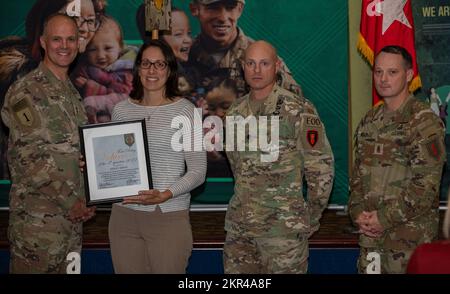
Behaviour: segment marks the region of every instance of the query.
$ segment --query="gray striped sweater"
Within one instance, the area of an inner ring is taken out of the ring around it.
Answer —
[[[203,183],[205,179],[206,171],[206,151],[174,151],[171,145],[172,138],[178,129],[171,126],[173,118],[180,115],[189,120],[193,127],[194,113],[195,106],[186,99],[181,99],[170,104],[159,106],[143,106],[135,104],[129,98],[115,105],[112,115],[112,121],[119,121],[136,120],[145,118],[148,139],[150,163],[153,182],[153,188],[162,191],[169,189],[175,196],[164,203],[158,204],[162,212],[170,212],[188,209],[190,202],[190,191]],[[146,211],[154,211],[157,205],[144,205],[130,204],[125,206],[134,210]],[[191,129],[191,137],[201,140],[202,134],[202,130]]]

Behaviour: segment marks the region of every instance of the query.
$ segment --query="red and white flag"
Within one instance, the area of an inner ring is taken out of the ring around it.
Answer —
[[[418,70],[415,47],[414,27],[411,4],[411,0],[362,0],[362,4],[360,30],[357,47],[360,52],[368,61],[373,67],[374,61],[374,56],[384,47],[390,45],[402,46],[411,54],[413,61],[414,76],[409,88],[412,93],[422,86]],[[381,100],[373,87],[373,105],[375,105]]]

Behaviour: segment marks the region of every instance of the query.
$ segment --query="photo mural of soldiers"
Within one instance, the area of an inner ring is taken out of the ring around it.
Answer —
[[[190,98],[197,107],[205,108],[209,103],[205,100],[214,96],[215,104],[219,101],[221,111],[225,114],[231,103],[227,102],[230,96],[228,91],[220,92],[222,88],[212,85],[230,78],[234,83],[237,91],[236,98],[243,96],[249,91],[244,80],[242,65],[245,49],[255,41],[244,34],[243,30],[238,27],[238,21],[243,12],[245,5],[245,0],[190,0],[190,12],[198,21],[200,25],[200,32],[196,37],[192,46],[186,66],[186,71],[194,85],[194,89]],[[231,173],[225,157],[218,152],[208,152],[208,176],[230,176]],[[302,95],[300,87],[283,61],[278,74],[277,83],[286,89],[296,94]],[[208,116],[208,111],[203,114]],[[221,96],[221,102],[217,97]]]
[[[307,94],[317,103],[319,112],[324,111],[325,124],[340,117],[347,118],[346,94],[347,82],[337,77],[330,83],[321,83],[330,79],[329,70],[308,64],[316,63],[325,56],[319,52],[328,52],[331,45],[335,49],[330,54],[339,58],[329,57],[345,68],[348,63],[343,52],[347,52],[347,33],[339,31],[335,24],[321,28],[316,32],[321,40],[320,45],[310,36],[309,29],[311,21],[304,17],[313,13],[322,20],[331,14],[341,17],[346,14],[346,1],[341,0],[331,8],[303,1],[293,3],[289,2],[301,17],[291,18],[285,8],[287,0],[274,2],[267,0],[147,0],[136,1],[102,0],[37,0],[11,4],[11,13],[4,14],[6,22],[2,30],[0,46],[0,64],[7,61],[10,65],[0,67],[0,82],[5,91],[22,69],[25,73],[37,66],[40,53],[39,44],[35,42],[40,29],[40,19],[47,14],[62,11],[76,19],[79,28],[81,49],[69,72],[72,81],[80,92],[91,123],[105,122],[111,120],[111,112],[117,102],[127,98],[130,90],[132,66],[136,50],[144,41],[152,38],[152,27],[146,27],[146,5],[150,5],[155,14],[148,14],[147,20],[154,24],[170,25],[170,29],[159,29],[158,38],[167,42],[175,53],[180,70],[179,88],[184,96],[203,110],[204,119],[209,116],[215,116],[222,120],[231,104],[248,92],[243,76],[242,65],[244,50],[257,39],[266,38],[278,46],[283,59],[277,79],[277,84],[290,91],[303,96],[302,92],[291,71],[312,90]],[[221,151],[208,152],[208,177],[231,177],[225,153]],[[343,140],[334,146],[342,149],[336,161],[342,166],[337,175],[341,180],[343,188],[347,186],[347,140]],[[5,158],[6,139],[5,128],[0,133],[1,151],[0,157]],[[24,33],[20,32],[21,21],[28,13]],[[336,136],[333,130],[337,124],[331,124],[330,141]],[[5,160],[1,160],[2,170],[6,170]],[[16,35],[20,37],[5,39],[7,35]],[[333,40],[327,37],[329,32],[333,32]],[[341,194],[339,187],[332,193]],[[13,53],[4,52],[3,47]],[[172,21],[165,21],[169,15]],[[309,73],[316,73],[319,79]],[[162,17],[164,21],[158,21],[158,17]],[[307,56],[303,56],[303,52],[309,52]],[[170,13],[165,9],[171,6]],[[204,128],[205,135],[210,131]]]

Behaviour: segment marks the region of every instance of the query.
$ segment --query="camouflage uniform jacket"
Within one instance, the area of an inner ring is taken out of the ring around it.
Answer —
[[[350,215],[354,221],[362,211],[370,211],[377,210],[379,220],[386,232],[379,238],[372,238],[360,234],[360,246],[368,248],[380,247],[396,250],[413,250],[419,243],[428,242],[437,237],[438,221],[439,187],[443,165],[446,157],[444,142],[444,127],[442,122],[427,105],[410,96],[397,111],[385,114],[383,105],[376,107],[368,112],[359,125],[355,134],[355,160],[351,182],[351,192],[349,202]]]
[[[261,157],[265,152],[259,146],[256,151],[249,151],[247,139],[245,151],[229,151],[227,145],[227,153],[235,179],[234,195],[230,201],[225,221],[225,229],[233,233],[256,237],[292,236],[298,234],[307,235],[318,229],[321,215],[327,204],[332,187],[334,175],[334,161],[331,147],[326,136],[324,125],[321,121],[313,104],[303,97],[300,97],[275,85],[273,91],[266,99],[257,113],[252,113],[249,102],[249,95],[244,96],[233,104],[227,113],[228,116],[240,116],[247,118],[253,115],[259,121],[261,116],[268,116],[267,120],[274,116],[279,118],[279,156],[272,162],[262,162]],[[307,179],[307,202],[302,194],[303,176]],[[261,126],[258,131],[266,132]]]
[[[206,42],[201,33],[195,40],[190,51],[189,61],[186,67],[189,74],[193,75],[197,83],[197,87],[207,88],[212,79],[219,76],[228,77],[232,79],[236,82],[239,94],[238,97],[245,95],[248,91],[243,74],[242,65],[244,58],[244,53],[248,46],[255,41],[245,35],[242,30],[238,28],[238,35],[235,41],[218,64],[211,55],[211,51],[207,49]],[[285,63],[282,60],[280,72],[278,79],[278,84],[284,88],[302,97],[301,88],[293,78],[291,73]]]
[[[3,121],[10,130],[8,152],[8,160],[11,173],[12,183],[10,194],[10,208],[11,214],[20,214],[25,213],[30,216],[36,218],[52,215],[66,215],[77,199],[84,196],[82,180],[78,165],[79,151],[79,143],[78,126],[86,123],[86,116],[77,91],[68,79],[64,82],[59,80],[41,63],[36,69],[14,83],[8,91],[1,113]]]

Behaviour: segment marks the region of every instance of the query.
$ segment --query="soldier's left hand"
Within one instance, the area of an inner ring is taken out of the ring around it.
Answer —
[[[370,227],[371,231],[378,232],[383,232],[384,230],[384,229],[379,221],[377,211],[372,211],[368,213],[370,213],[370,217],[369,218],[368,223]]]
[[[133,196],[125,197],[123,201],[123,204],[135,204],[150,205],[159,204],[164,202],[171,198],[173,195],[171,191],[170,190],[166,190],[163,192],[159,192],[161,191],[154,189],[150,189],[152,190],[147,190],[139,191],[139,195]]]
[[[360,233],[372,238],[377,238],[382,236],[383,234],[384,233],[376,231],[372,231],[369,229],[365,229],[361,228],[359,232]]]
[[[363,211],[364,219],[360,224],[361,233],[362,233],[370,237],[380,237],[383,233],[384,229],[380,223],[378,218],[377,211],[372,211],[368,212],[364,212]]]

